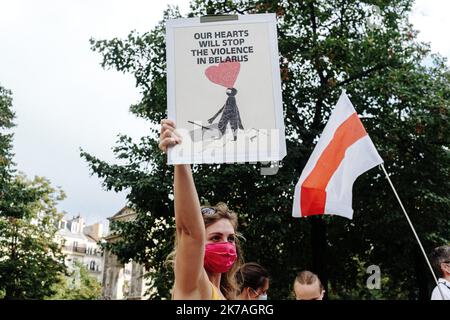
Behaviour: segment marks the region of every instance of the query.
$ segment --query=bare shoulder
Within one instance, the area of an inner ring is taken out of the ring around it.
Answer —
[[[173,300],[210,300],[212,295],[212,286],[207,276],[206,271],[203,270],[202,274],[200,278],[197,286],[192,290],[188,292],[185,290],[181,290],[175,281],[173,292]]]

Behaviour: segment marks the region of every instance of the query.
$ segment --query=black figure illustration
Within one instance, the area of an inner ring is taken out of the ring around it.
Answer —
[[[226,93],[228,97],[224,106],[212,117],[208,121],[209,124],[213,124],[212,123],[220,113],[223,113],[218,123],[218,128],[222,136],[225,132],[228,124],[229,123],[233,131],[234,141],[238,140],[237,139],[237,130],[240,129],[244,130],[240,116],[238,107],[237,107],[235,95],[237,94],[237,89],[233,88],[227,88]]]

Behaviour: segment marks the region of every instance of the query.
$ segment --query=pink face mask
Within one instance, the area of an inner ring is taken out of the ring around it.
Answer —
[[[236,246],[229,242],[224,242],[220,243],[210,243],[205,246],[204,266],[206,270],[211,273],[223,273],[228,271],[232,266],[237,259]]]

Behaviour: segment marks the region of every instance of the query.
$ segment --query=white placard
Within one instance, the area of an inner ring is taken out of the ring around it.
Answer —
[[[200,18],[176,19],[168,20],[166,24],[168,118],[176,122],[177,132],[183,137],[183,142],[168,150],[168,164],[205,163],[230,163],[280,161],[286,154],[285,131],[283,116],[280,76],[275,14],[239,15],[235,21],[200,22]]]

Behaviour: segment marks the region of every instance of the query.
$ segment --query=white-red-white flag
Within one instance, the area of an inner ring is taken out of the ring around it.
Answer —
[[[358,176],[383,162],[357,114],[351,102],[344,91],[340,97],[316,146],[305,167],[295,188],[294,202],[292,214],[295,218],[323,214],[330,214],[343,216],[352,219],[353,212],[352,205],[352,186]]]

